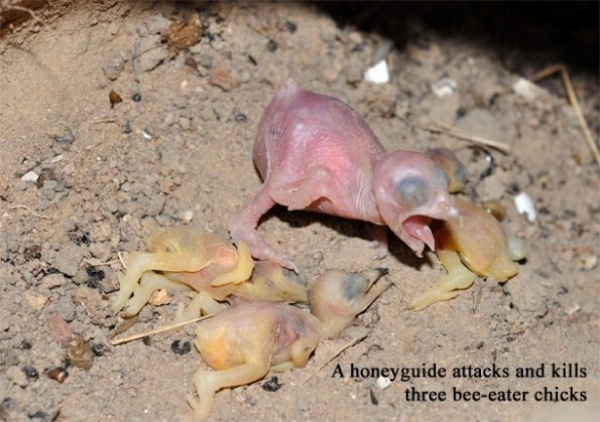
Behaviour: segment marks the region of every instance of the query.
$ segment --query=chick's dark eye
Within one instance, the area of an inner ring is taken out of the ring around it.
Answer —
[[[353,300],[359,297],[365,293],[365,289],[366,287],[364,278],[360,274],[351,273],[348,277],[347,281],[344,285],[344,298],[348,300]]]
[[[396,187],[400,202],[406,206],[415,207],[421,206],[427,202],[429,195],[429,187],[427,182],[423,178],[417,177],[408,177],[397,182]]]

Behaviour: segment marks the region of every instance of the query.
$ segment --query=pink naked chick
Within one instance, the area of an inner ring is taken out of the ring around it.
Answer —
[[[288,80],[272,100],[260,122],[254,144],[254,161],[264,183],[258,192],[239,212],[230,229],[234,241],[248,243],[255,258],[274,261],[286,267],[296,269],[289,257],[276,251],[262,239],[256,230],[260,218],[276,204],[287,206],[289,210],[309,210],[369,222],[375,225],[374,238],[379,249],[378,258],[387,255],[387,242],[386,225],[418,255],[422,255],[425,245],[434,250],[434,237],[429,227],[430,219],[447,220],[458,213],[449,200],[447,178],[428,156],[419,152],[401,151],[387,153],[368,125],[353,109],[335,98],[303,90],[294,80]]]

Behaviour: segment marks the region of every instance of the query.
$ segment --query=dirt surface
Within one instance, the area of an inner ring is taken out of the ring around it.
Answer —
[[[109,341],[122,319],[108,307],[118,288],[117,273],[124,269],[116,255],[142,249],[151,229],[189,224],[227,237],[230,219],[261,185],[250,154],[258,120],[277,88],[291,76],[308,89],[338,97],[359,111],[388,150],[446,147],[456,150],[471,171],[468,195],[477,200],[497,200],[505,210],[504,227],[524,240],[530,251],[517,276],[503,285],[482,278],[455,299],[418,312],[407,311],[407,303],[444,273],[434,253],[418,260],[400,241],[392,239],[390,255],[378,263],[371,259],[369,230],[364,223],[276,208],[262,223],[259,230],[270,243],[292,255],[309,281],[328,268],[359,270],[377,265],[387,267],[394,285],[339,340],[324,343],[306,368],[277,375],[281,388],[274,393],[261,387],[263,382],[218,393],[211,417],[218,420],[591,420],[599,414],[599,289],[600,177],[558,76],[549,77],[529,96],[512,90],[518,79],[562,59],[553,53],[518,51],[506,43],[501,49],[435,31],[417,19],[404,21],[402,42],[393,47],[381,32],[364,31],[350,19],[333,20],[328,8],[287,3],[254,5],[96,1],[68,7],[61,2],[52,9],[37,8],[33,19],[2,32],[0,52],[0,420],[93,421],[178,420],[190,410],[184,398],[194,393],[193,373],[204,365],[196,351],[176,355],[171,344],[193,340],[194,327],[113,347]],[[571,77],[596,143],[600,127],[598,74],[577,66]],[[507,155],[489,148],[495,167],[485,178],[486,156],[464,141],[423,129],[434,122],[452,125],[471,134],[504,142],[511,148]],[[351,368],[427,368],[430,372],[380,388],[376,376],[353,376]],[[146,305],[130,334],[171,322],[181,295],[172,304],[156,307]],[[501,392],[529,391],[527,398],[505,400],[457,401],[456,391]],[[391,82],[379,86],[363,80],[363,72],[381,58],[388,59]],[[523,191],[530,196],[538,213],[533,223],[515,211],[514,196]],[[366,331],[370,336],[342,353],[309,380],[304,380],[350,339]],[[169,26],[197,15],[201,31],[178,37]],[[446,401],[408,401],[405,392],[410,390],[447,393]],[[66,345],[70,334],[82,336],[95,354],[90,369],[85,348]],[[451,94],[438,98],[433,87],[445,77]],[[61,368],[68,350],[85,354],[66,368]],[[519,378],[516,372],[523,367],[537,369],[537,377]],[[446,376],[431,376],[433,366],[447,370]],[[188,46],[184,41],[198,35],[197,41]],[[333,375],[338,365],[345,377]]]

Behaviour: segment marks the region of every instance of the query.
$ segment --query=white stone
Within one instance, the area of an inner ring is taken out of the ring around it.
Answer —
[[[448,96],[452,94],[457,91],[458,85],[456,81],[448,77],[444,77],[431,85],[431,89],[436,97],[441,98]]]
[[[514,92],[528,101],[532,101],[541,95],[544,95],[544,90],[535,84],[528,80],[523,78],[519,78],[512,86]]]
[[[532,223],[536,221],[537,215],[535,207],[531,198],[528,194],[522,192],[517,195],[514,198],[515,205],[518,213],[520,214],[524,214],[529,222]]]
[[[32,171],[29,171],[21,177],[21,180],[24,182],[30,182],[34,183],[38,181],[39,176],[36,172]]]
[[[372,67],[366,70],[364,74],[364,77],[366,81],[377,84],[382,84],[390,82],[390,77],[388,68],[386,60],[381,60],[376,64]]]
[[[381,376],[377,379],[377,384],[381,390],[384,390],[388,388],[392,383],[392,382],[389,378]]]

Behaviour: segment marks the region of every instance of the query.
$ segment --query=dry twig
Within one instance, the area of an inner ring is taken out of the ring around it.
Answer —
[[[574,90],[567,70],[565,66],[561,64],[556,64],[544,69],[529,77],[529,80],[533,82],[537,82],[555,73],[559,72],[561,75],[568,99],[573,109],[586,141],[597,163],[600,167],[600,153],[596,144],[593,139],[585,118],[582,112]]]
[[[32,215],[39,218],[46,219],[50,219],[53,217],[51,216],[44,215],[36,212],[29,207],[25,205],[21,204],[18,204],[14,205],[9,205],[8,209],[23,209],[27,211]]]
[[[151,335],[158,334],[179,328],[189,324],[204,320],[212,317],[216,314],[212,314],[201,317],[162,327],[149,331],[132,335],[131,336],[115,340],[111,340],[111,345],[116,345],[146,337]]]
[[[319,372],[334,359],[347,349],[364,340],[369,334],[364,334],[353,339],[349,342],[344,345],[335,353],[327,359],[313,372],[305,379],[299,385],[303,385]]]
[[[455,127],[438,122],[432,122],[428,125],[418,125],[419,128],[435,133],[441,133],[463,140],[497,149],[498,150],[504,153],[509,153],[510,148],[507,144],[468,134]]]

